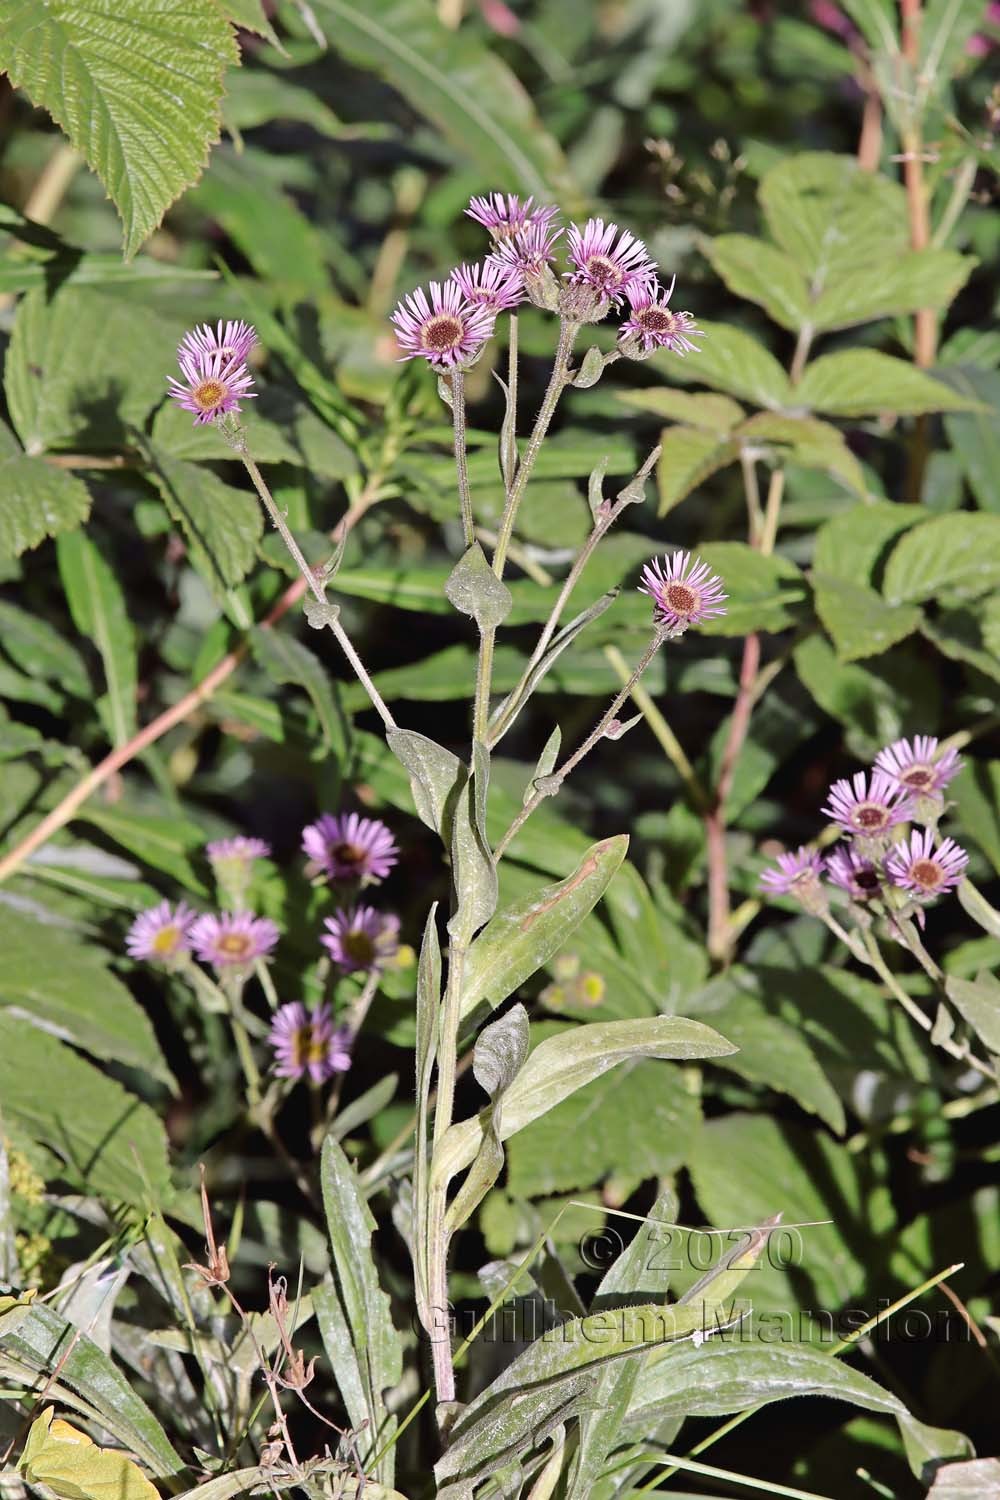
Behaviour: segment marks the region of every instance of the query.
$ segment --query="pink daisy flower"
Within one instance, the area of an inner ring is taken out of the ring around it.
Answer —
[[[265,841],[255,837],[236,836],[212,842],[205,847],[207,856],[213,864],[236,862],[249,865],[253,860],[271,857],[271,846]]]
[[[195,415],[196,425],[208,423],[220,416],[241,410],[240,401],[255,398],[252,378],[245,364],[245,358],[256,338],[254,330],[245,324],[227,324],[224,331],[220,321],[217,334],[207,323],[186,334],[178,349],[177,358],[185,384],[169,376],[170,396],[184,409]]]
[[[883,772],[874,770],[870,778],[863,772],[856,773],[853,778],[841,778],[831,786],[823,812],[847,832],[869,838],[876,838],[888,833],[894,825],[908,820],[912,812],[912,805],[908,796]]]
[[[562,233],[561,228],[552,228],[547,222],[530,224],[509,238],[497,244],[488,259],[488,263],[492,263],[504,270],[518,272],[525,278],[540,276],[555,258],[554,248]]]
[[[568,230],[569,258],[576,269],[569,277],[574,284],[588,286],[600,297],[618,306],[629,287],[636,287],[654,279],[656,267],[642,241],[613,223],[606,225],[601,218],[589,219],[582,230],[573,223]]]
[[[334,962],[347,971],[372,971],[382,968],[394,958],[398,951],[399,918],[395,915],[380,913],[368,906],[361,905],[347,910],[340,910],[333,916],[323,921],[328,933],[320,939]]]
[[[530,226],[548,227],[558,212],[558,208],[549,205],[534,207],[533,195],[523,201],[515,195],[496,192],[483,196],[474,196],[465,212],[469,216],[488,229],[495,240],[505,240]]]
[[[166,900],[154,908],[146,910],[136,917],[126,936],[126,949],[129,955],[136,959],[169,964],[190,951],[189,935],[196,913],[181,901],[175,908]]]
[[[399,851],[387,826],[379,820],[366,818],[352,812],[339,815],[324,814],[315,822],[302,830],[302,848],[306,855],[330,880],[364,879],[378,881],[386,877],[398,861]]]
[[[763,872],[760,878],[760,887],[767,895],[796,895],[806,890],[815,890],[823,870],[823,861],[818,852],[801,845],[797,851],[777,855],[777,867],[770,867]]]
[[[474,265],[462,265],[451,274],[449,281],[457,285],[467,304],[486,307],[494,315],[519,305],[524,299],[524,277],[519,269],[504,266],[494,258]]]
[[[672,636],[681,635],[688,627],[727,613],[721,604],[727,597],[722,588],[722,580],[697,558],[692,558],[690,552],[677,550],[669,557],[654,559],[643,568],[639,590],[654,600],[654,620]]]
[[[435,369],[444,370],[467,364],[479,354],[493,331],[494,315],[487,307],[468,303],[457,284],[451,280],[443,284],[430,282],[430,301],[422,288],[406,296],[398,305],[391,318],[403,360],[424,357]]]
[[[851,845],[837,849],[827,857],[825,864],[826,872],[830,880],[853,899],[859,901],[867,901],[879,895],[881,887],[878,870],[873,862],[859,853]]]
[[[335,1027],[329,1006],[321,1002],[310,1011],[300,1002],[291,1002],[282,1006],[275,1012],[268,1040],[275,1054],[274,1070],[277,1076],[300,1080],[308,1074],[313,1083],[322,1084],[335,1073],[345,1071],[350,1067],[349,1032],[346,1027]]]
[[[945,893],[958,885],[968,864],[968,855],[952,838],[946,838],[934,848],[935,835],[928,829],[913,830],[909,837],[893,847],[886,860],[886,868],[893,884],[911,893],[918,899],[929,899]]]
[[[224,913],[220,915],[204,914],[195,921],[190,930],[190,940],[197,957],[203,962],[211,964],[217,971],[247,967],[259,958],[267,956],[277,943],[279,932],[275,923],[268,918],[258,917],[248,912]]]
[[[656,280],[627,285],[624,292],[630,307],[630,315],[619,327],[619,343],[626,345],[637,342],[646,355],[658,348],[666,348],[682,356],[689,352],[699,352],[699,346],[691,340],[703,336],[690,313],[670,310],[668,306],[674,283],[665,291]]]
[[[874,762],[875,769],[885,774],[903,791],[922,796],[938,796],[962,767],[962,761],[953,746],[940,751],[937,737],[916,735],[912,740],[900,739],[880,751]]]

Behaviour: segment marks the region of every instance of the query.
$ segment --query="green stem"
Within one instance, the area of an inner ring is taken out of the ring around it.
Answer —
[[[429,1329],[436,1390],[439,1402],[453,1401],[455,1397],[455,1380],[450,1338],[447,1269],[449,1238],[446,1226],[447,1182],[435,1177],[434,1160],[444,1136],[452,1122],[457,1071],[457,1048],[465,954],[465,946],[455,939],[449,957],[448,978],[440,1016],[437,1043],[437,1096],[435,1102],[427,1225],[427,1268]]]
[[[475,538],[475,533],[467,457],[465,395],[465,373],[456,369],[450,378],[455,457],[465,548],[472,546]]]
[[[631,697],[642,713],[650,729],[679,775],[694,806],[704,810],[709,804],[708,794],[702,786],[692,765],[670,726],[647,690],[637,682],[631,689]],[[616,646],[608,645],[604,647],[604,655],[624,685],[629,679],[629,669],[625,658]]]

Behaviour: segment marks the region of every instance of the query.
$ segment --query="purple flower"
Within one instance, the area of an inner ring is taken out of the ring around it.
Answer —
[[[582,230],[573,223],[568,229],[569,257],[576,269],[569,277],[574,284],[589,286],[598,296],[618,306],[629,287],[636,287],[655,279],[656,267],[642,241],[613,223],[606,225],[601,218],[589,219]]]
[[[336,914],[323,922],[329,933],[320,940],[336,963],[348,972],[361,970],[370,972],[382,968],[395,957],[398,950],[399,919],[396,915],[380,913],[368,906],[361,905],[347,910],[338,910]]]
[[[398,861],[398,849],[387,826],[379,820],[362,817],[355,813],[338,815],[324,814],[315,823],[307,826],[302,832],[302,849],[328,878],[335,880],[367,879],[380,881],[386,877]]]
[[[244,361],[256,338],[254,330],[244,323],[227,324],[224,331],[220,320],[217,333],[207,324],[186,334],[178,349],[177,358],[186,385],[169,376],[168,381],[172,388],[169,394],[181,407],[195,415],[196,425],[207,423],[224,414],[241,411],[240,400],[255,398],[252,379]]]
[[[243,836],[236,836],[210,843],[206,847],[206,855],[213,864],[235,862],[248,865],[255,859],[271,857],[271,849],[268,843],[258,838]]]
[[[869,779],[864,772],[857,772],[852,779],[842,777],[831,786],[823,812],[849,833],[870,838],[876,838],[888,833],[895,824],[908,820],[912,812],[912,805],[908,796],[883,772],[874,770]]]
[[[540,226],[546,229],[559,211],[555,206],[546,206],[533,207],[534,197],[530,196],[522,202],[516,195],[497,193],[481,196],[473,196],[465,213],[488,229],[495,240],[500,241],[508,239],[528,227]]]
[[[323,1083],[335,1073],[345,1071],[350,1067],[349,1032],[346,1027],[335,1027],[329,1007],[322,1001],[309,1012],[300,1001],[282,1005],[275,1013],[268,1039],[275,1053],[275,1072],[278,1076],[300,1080],[308,1073],[314,1084]]]
[[[760,887],[767,895],[797,895],[806,890],[815,890],[823,870],[823,861],[818,852],[801,845],[797,851],[777,855],[777,868],[771,867],[763,872],[760,879]]]
[[[929,899],[946,892],[954,887],[961,881],[968,862],[968,855],[952,838],[945,838],[935,849],[934,834],[929,829],[912,831],[908,839],[896,844],[889,853],[886,862],[887,871],[894,885],[910,892],[919,899]]]
[[[205,913],[195,921],[190,930],[191,943],[198,958],[203,962],[212,964],[217,971],[246,967],[269,953],[277,942],[279,934],[276,924],[268,918],[258,917],[249,912],[223,913],[219,916]]]
[[[156,907],[142,912],[134,921],[126,937],[126,950],[132,958],[168,964],[190,951],[189,935],[196,913],[182,902],[175,908],[166,900]]]
[[[837,849],[827,857],[825,864],[826,872],[832,882],[850,895],[853,900],[866,901],[879,895],[881,887],[878,870],[873,862],[848,845]]]
[[[939,742],[937,737],[916,735],[912,740],[900,739],[880,751],[874,762],[875,768],[891,779],[902,791],[921,796],[935,796],[940,794],[961,768],[962,763],[955,748],[949,747],[939,753],[938,748]]]
[[[541,276],[549,263],[555,259],[554,248],[563,231],[558,228],[552,228],[547,222],[530,224],[510,238],[497,244],[488,261],[507,271],[516,271],[526,278]]]
[[[486,307],[494,315],[517,306],[524,298],[524,279],[520,269],[504,266],[495,258],[473,265],[462,265],[451,274],[450,281],[458,287],[467,304]]]
[[[493,331],[494,316],[487,307],[468,303],[453,280],[443,284],[430,282],[430,302],[422,287],[407,296],[398,305],[391,318],[403,359],[424,358],[437,370],[448,370],[468,363],[478,355]]]
[[[722,588],[722,580],[697,558],[692,559],[690,552],[677,550],[672,556],[654,560],[643,568],[639,590],[651,596],[654,602],[654,618],[658,626],[665,628],[671,636],[679,635],[690,626],[726,613],[722,603],[727,597]]]
[[[691,340],[703,336],[697,327],[691,314],[682,311],[674,312],[667,307],[673,290],[673,281],[666,291],[654,280],[626,285],[625,293],[630,309],[630,315],[621,325],[619,331],[619,343],[628,346],[636,342],[647,355],[657,348],[666,348],[682,356],[689,352],[699,352],[699,346]]]

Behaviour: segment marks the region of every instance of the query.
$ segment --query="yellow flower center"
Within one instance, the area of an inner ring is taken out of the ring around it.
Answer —
[[[227,387],[219,380],[210,378],[203,381],[191,392],[192,398],[197,406],[203,411],[207,412],[215,409],[220,406],[227,393]]]
[[[218,948],[221,953],[236,960],[248,958],[252,952],[253,944],[249,935],[242,933],[227,933],[218,939]]]
[[[172,954],[180,942],[182,934],[179,928],[175,923],[162,927],[153,940],[151,945],[154,952],[166,956]]]

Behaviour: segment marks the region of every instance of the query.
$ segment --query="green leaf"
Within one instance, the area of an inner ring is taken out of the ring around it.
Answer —
[[[59,1418],[54,1422],[55,1409],[50,1407],[32,1423],[18,1466],[31,1484],[45,1486],[62,1500],[158,1500],[158,1491],[135,1463],[119,1450],[98,1447],[89,1436]]]
[[[909,531],[896,545],[886,567],[884,586],[885,597],[892,603],[930,600],[945,592],[960,599],[974,599],[1000,586],[1000,516],[961,512],[934,518]]]
[[[745,234],[724,234],[702,242],[702,247],[716,272],[734,294],[761,305],[779,325],[794,332],[810,321],[809,287],[801,271],[790,255],[762,240]]]
[[[431,120],[462,159],[473,163],[490,186],[531,193],[537,197],[578,200],[559,146],[541,124],[529,96],[510,69],[468,31],[445,28],[428,0],[316,0],[314,9],[333,47],[350,61],[379,74],[404,96],[415,110]]]
[[[647,1057],[686,1060],[724,1055],[734,1050],[732,1044],[709,1027],[685,1018],[661,1016],[575,1026],[539,1043],[506,1094],[500,1133],[504,1141],[621,1062]],[[450,1127],[442,1140],[435,1170],[446,1182],[474,1158],[483,1134],[482,1120],[478,1117]]]
[[[883,258],[846,274],[837,274],[809,308],[809,321],[818,332],[850,327],[873,319],[911,313],[922,307],[944,312],[969,278],[978,261],[953,251],[925,249]]]
[[[327,670],[311,650],[285,630],[255,626],[250,637],[255,658],[275,683],[296,685],[306,692],[316,712],[323,738],[323,745],[326,750],[344,754],[346,743],[343,715],[338,709]]]
[[[508,1184],[511,1194],[529,1197],[576,1191],[593,1185],[621,1169],[637,1180],[665,1176],[680,1169],[701,1118],[698,1099],[688,1090],[681,1070],[661,1061],[628,1062],[583,1087],[525,1128],[510,1142]],[[553,1028],[545,1025],[544,1031],[551,1035]]]
[[[922,612],[914,605],[887,602],[874,590],[861,583],[817,573],[813,578],[817,613],[834,642],[839,660],[847,662],[880,654],[918,628]]]
[[[472,774],[462,788],[455,804],[451,841],[452,875],[457,904],[448,924],[448,931],[458,945],[464,948],[475,933],[489,921],[496,908],[498,896],[498,877],[490,843],[486,831],[486,813],[490,768],[490,753],[479,740],[473,742]]]
[[[53,1036],[4,1011],[0,1013],[0,1094],[8,1127],[44,1145],[64,1161],[67,1180],[86,1191],[141,1207],[153,1206],[169,1192],[166,1137],[162,1125],[152,1110],[111,1078],[97,1070]]]
[[[448,1209],[445,1222],[446,1233],[451,1234],[468,1220],[499,1176],[505,1157],[500,1130],[504,1096],[523,1066],[529,1047],[529,1024],[525,1007],[518,1003],[481,1031],[474,1047],[473,1070],[476,1080],[490,1098],[490,1105],[483,1113],[483,1134],[479,1149],[459,1190]]]
[[[85,664],[79,654],[52,625],[42,618],[0,599],[0,639],[4,650],[13,662],[31,677],[53,681],[74,697],[90,698],[91,685]]]
[[[1000,980],[985,971],[974,980],[967,980],[952,976],[945,981],[945,988],[949,999],[989,1052],[1000,1055]]]
[[[100,178],[123,220],[125,256],[130,258],[160,222],[168,206],[201,174],[211,144],[218,139],[224,70],[239,59],[231,28],[212,0],[159,0],[154,10],[143,0],[116,0],[112,8],[100,0],[15,0],[0,28],[0,65],[29,97],[52,115]]]
[[[467,778],[466,769],[454,754],[418,732],[394,728],[387,731],[386,740],[393,754],[409,773],[411,790],[417,814],[426,826],[439,833],[444,843],[450,847],[456,801]]]
[[[659,493],[658,515],[665,515],[713,473],[737,459],[740,451],[740,442],[730,438],[721,438],[714,432],[698,428],[675,425],[664,430],[661,436],[662,452],[657,464],[656,474]]]
[[[0,904],[0,949],[4,956],[0,981],[0,1005],[11,1018],[28,1022],[93,1054],[99,1060],[111,1060],[134,1067],[161,1081],[169,1081],[170,1075],[148,1018],[122,983],[111,973],[101,950],[83,945],[63,929],[39,923],[21,911]]]
[[[652,413],[676,422],[711,431],[723,437],[744,418],[743,408],[725,396],[703,393],[691,394],[666,387],[652,387],[644,390],[627,390],[616,393],[616,399],[631,408]]]
[[[85,483],[67,470],[53,467],[39,457],[18,454],[0,459],[0,557],[11,558],[37,546],[48,537],[71,531],[88,520],[92,498]]]
[[[626,855],[628,838],[621,835],[592,845],[570,876],[504,908],[491,920],[469,950],[463,972],[461,1015],[466,1017],[484,1000],[494,1009],[554,955],[601,898]]]
[[[763,177],[758,197],[771,234],[799,266],[815,296],[839,276],[871,261],[884,262],[909,251],[905,190],[900,184],[882,175],[861,170],[855,157],[822,152],[796,152],[782,160]]]
[[[218,598],[241,582],[255,565],[257,546],[264,531],[261,508],[254,493],[229,486],[205,467],[169,457],[156,450],[153,456],[154,468],[150,476],[159,492],[170,515],[180,526],[190,549],[192,559]]]
[[[744,446],[758,447],[763,443],[780,445],[779,449],[800,466],[822,470],[834,476],[856,493],[867,494],[867,488],[861,466],[848,447],[843,435],[829,424],[817,419],[765,412],[761,412],[741,424],[734,434]]]
[[[833,517],[822,525],[816,535],[813,563],[816,572],[862,583],[870,582],[877,564],[899,534],[916,523],[928,519],[924,506],[879,501],[868,505],[853,507]]]
[[[801,570],[787,559],[772,555],[766,556],[741,542],[719,542],[700,546],[698,554],[721,578],[728,596],[725,616],[699,624],[698,630],[705,635],[741,636],[751,631],[777,631],[796,621],[795,607],[807,599],[807,589]]]
[[[936,1473],[933,1483],[927,1494],[927,1500],[994,1500],[1000,1486],[1000,1460],[993,1458],[985,1458],[957,1464],[947,1464]]]
[[[493,572],[479,543],[475,541],[463,555],[450,574],[445,585],[445,594],[455,609],[475,619],[480,631],[495,630],[509,614],[513,602],[509,589]]]
[[[126,804],[104,805],[92,800],[83,805],[75,815],[78,820],[89,823],[136,856],[144,863],[173,877],[189,890],[203,896],[209,893],[191,863],[192,855],[200,854],[205,836],[199,827],[176,816],[171,817],[135,810]]]
[[[941,1466],[943,1461],[974,1457],[975,1450],[969,1438],[959,1431],[932,1426],[919,1421],[907,1413],[901,1414],[897,1418],[909,1465],[914,1476],[926,1483]]]
[[[952,388],[969,398],[983,404],[984,409],[968,414],[949,414],[944,420],[948,440],[979,506],[986,511],[1000,514],[1000,372],[962,365],[942,371],[942,376]]]
[[[386,1446],[386,1453],[375,1470],[375,1478],[391,1485],[395,1448],[390,1441],[397,1421],[388,1415],[383,1399],[384,1389],[396,1386],[402,1375],[402,1344],[392,1321],[388,1297],[381,1289],[370,1243],[376,1227],[354,1170],[338,1143],[328,1134],[323,1143],[321,1166],[322,1189],[334,1272],[333,1284],[315,1288],[313,1295],[326,1350],[355,1428],[365,1428],[364,1450],[369,1456]]]
[[[701,383],[764,407],[780,409],[793,403],[792,391],[787,375],[773,355],[749,334],[729,324],[700,321],[705,341],[700,353],[688,355],[681,363],[672,355],[655,355],[651,363],[673,381],[684,383]]]
[[[79,631],[93,641],[102,659],[108,693],[96,703],[115,747],[123,746],[136,731],[137,653],[134,630],[128,616],[124,593],[112,568],[94,541],[80,530],[60,537],[57,543],[58,567],[74,623]]]
[[[834,415],[857,417],[888,411],[903,415],[970,409],[974,403],[908,362],[873,350],[853,349],[822,356],[808,365],[788,402]]]

